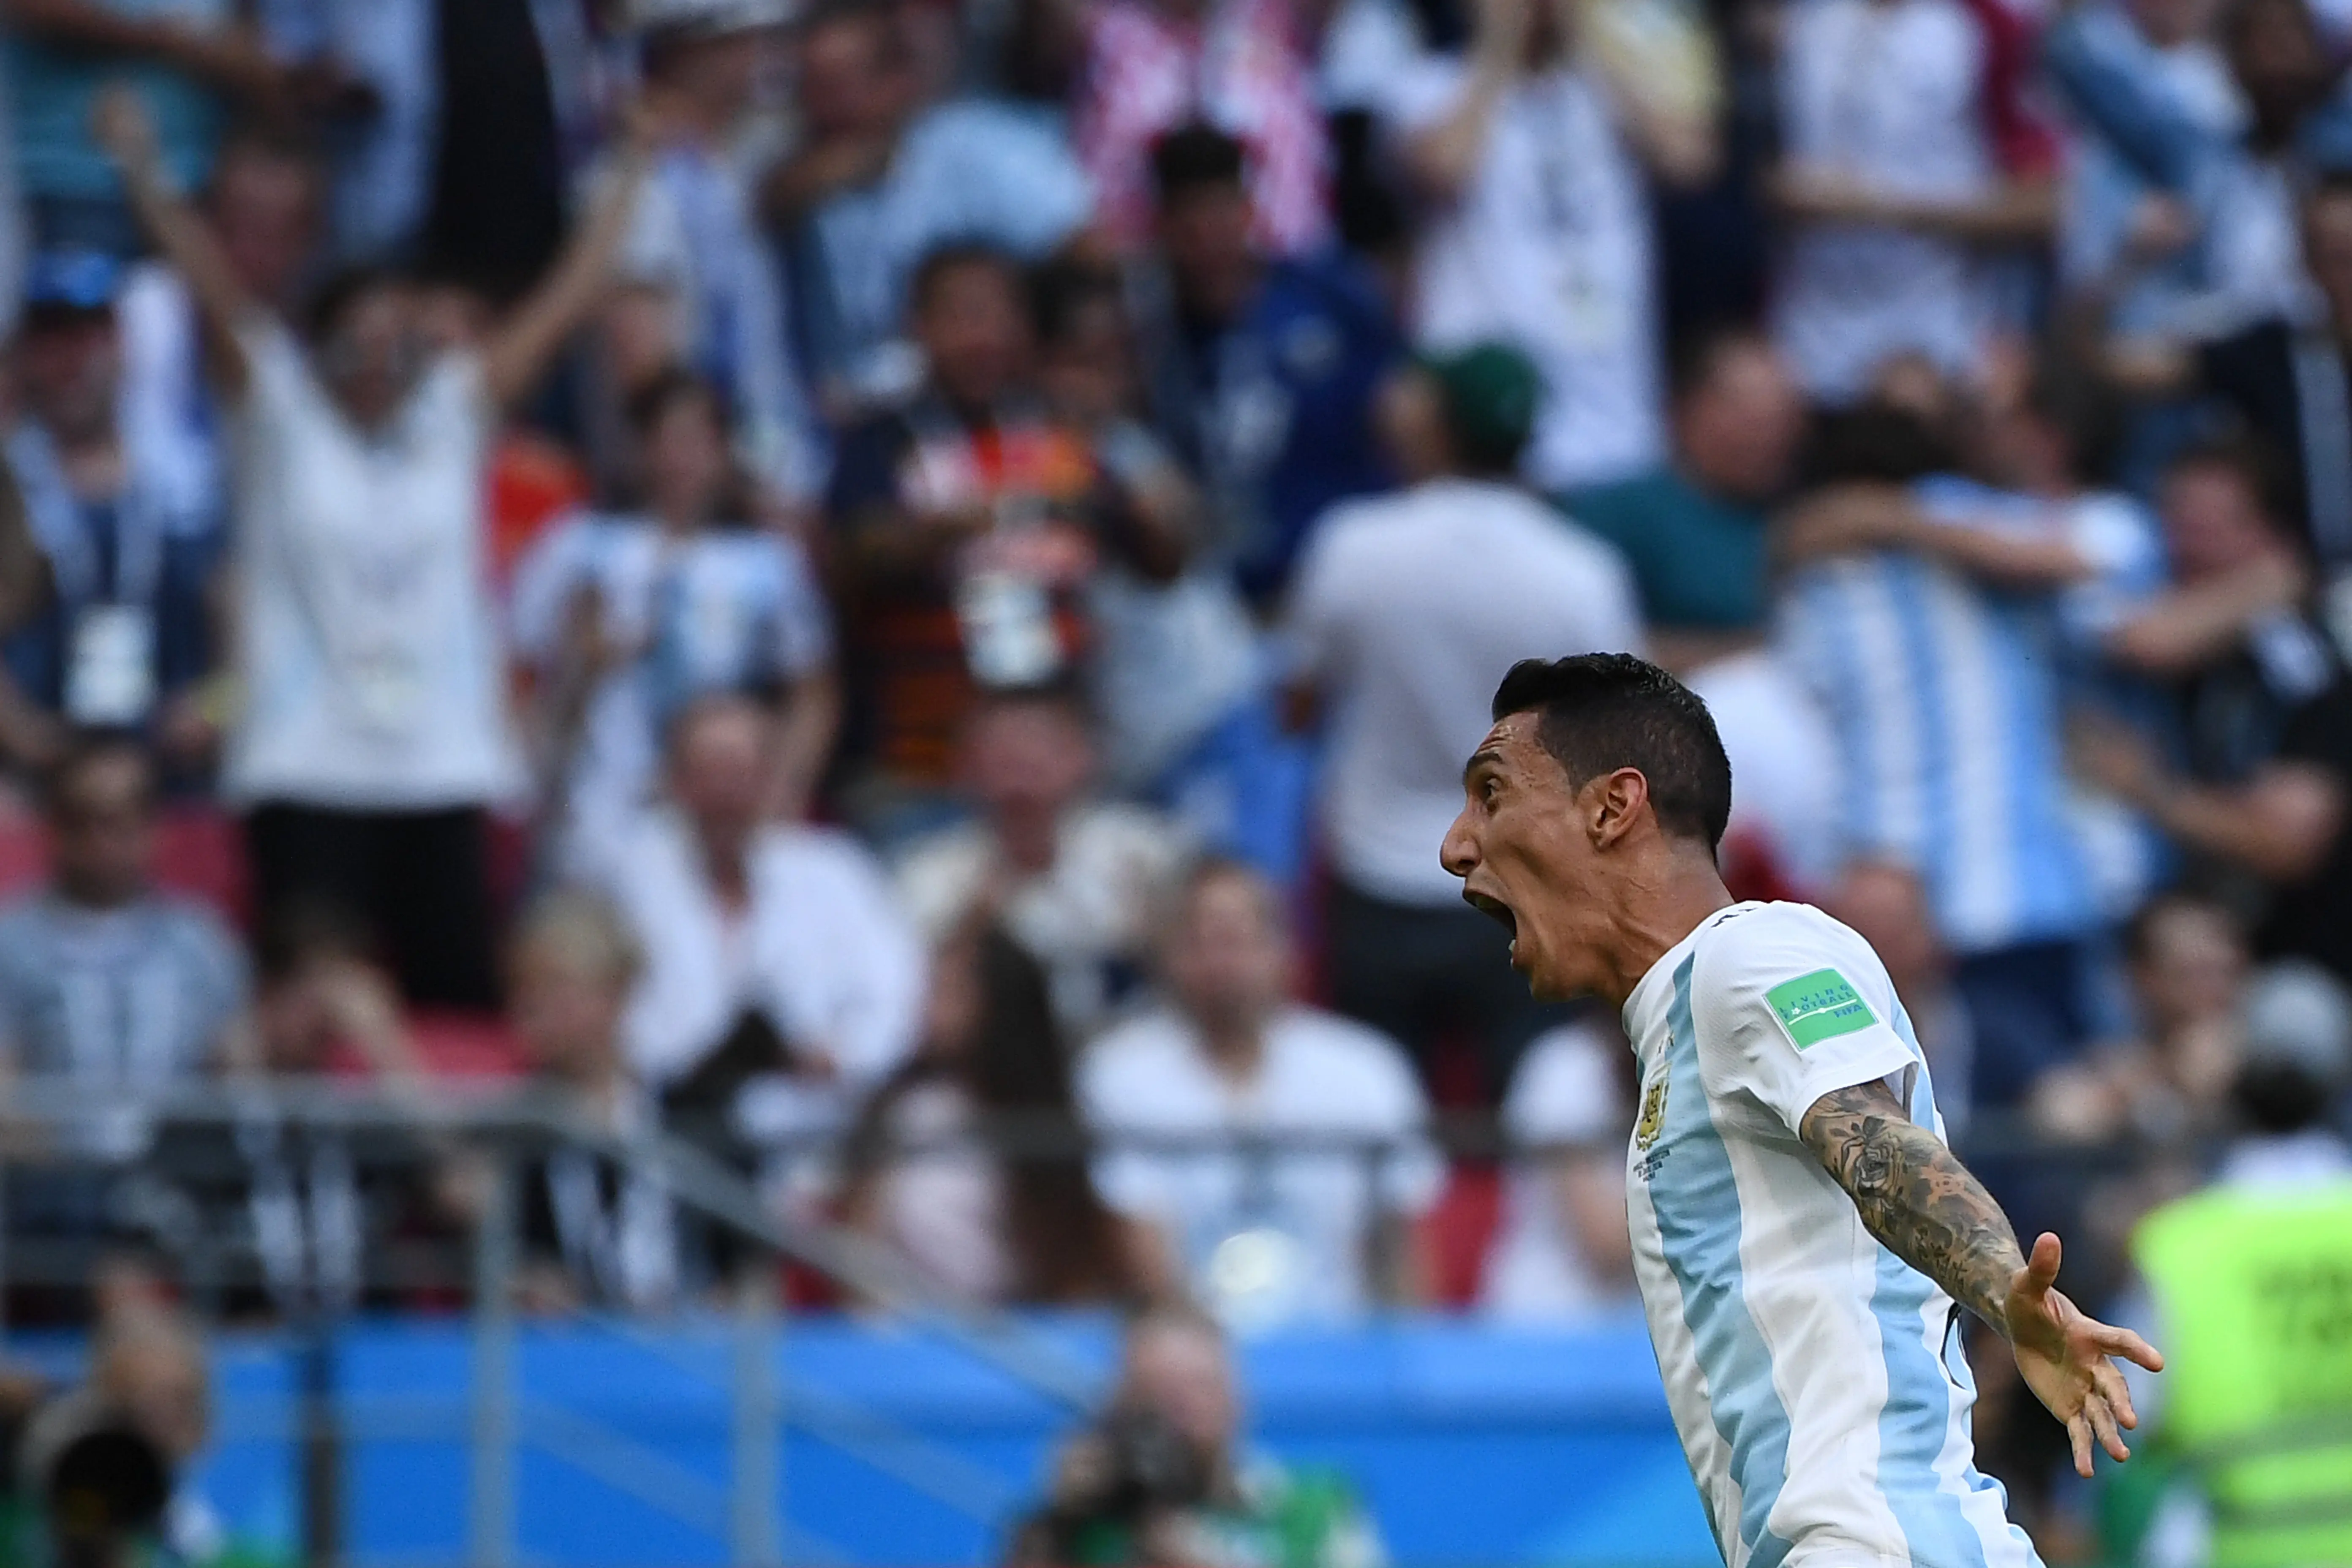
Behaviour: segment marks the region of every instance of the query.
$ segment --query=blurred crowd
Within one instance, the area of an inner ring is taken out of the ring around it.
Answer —
[[[100,1109],[7,1184],[12,1312],[87,1314],[72,1258],[130,1255],[168,1277],[191,1226],[253,1260],[241,1311],[432,1303],[381,1266],[481,1211],[477,1156],[417,1132],[404,1180],[333,1139],[257,1120],[183,1181],[134,1103],[166,1084],[497,1077],[558,1090],[608,1142],[534,1157],[519,1189],[530,1300],[651,1310],[701,1299],[730,1263],[658,1182],[612,1152],[667,1133],[744,1173],[782,1210],[853,1226],[935,1291],[978,1303],[1150,1303],[1248,1330],[1432,1301],[1557,1322],[1622,1303],[1629,1059],[1609,1017],[1533,1003],[1435,854],[1498,676],[1522,657],[1644,650],[1710,700],[1738,778],[1727,869],[1740,895],[1819,900],[1876,942],[1929,1049],[1948,1112],[2021,1224],[2063,1224],[2098,1289],[2122,1289],[2139,1215],[2221,1172],[2289,1183],[2342,1177],[2352,1025],[2352,7],[2333,0],[1,0],[0,299],[6,301],[0,672],[0,1049],[16,1081],[62,1083]],[[1452,1158],[1441,1112],[1494,1122],[1527,1159]],[[2072,1150],[2123,1145],[2149,1156],[2091,1179]]]

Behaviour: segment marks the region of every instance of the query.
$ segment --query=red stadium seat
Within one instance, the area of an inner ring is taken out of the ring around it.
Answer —
[[[1459,1310],[1475,1304],[1480,1292],[1486,1256],[1499,1225],[1503,1186],[1498,1170],[1489,1163],[1462,1163],[1454,1166],[1440,1199],[1420,1220],[1422,1252],[1430,1264],[1433,1304]]]
[[[235,925],[247,926],[252,913],[252,888],[241,829],[230,816],[210,804],[192,803],[167,806],[159,819],[154,870],[157,884],[178,894],[209,904]]]
[[[494,1016],[432,1010],[412,1012],[408,1021],[410,1037],[425,1067],[433,1076],[463,1079],[503,1079],[521,1076],[526,1067],[520,1044],[506,1023]]]

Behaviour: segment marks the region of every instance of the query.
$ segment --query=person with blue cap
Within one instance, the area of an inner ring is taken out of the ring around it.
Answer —
[[[37,255],[29,269],[18,348],[20,410],[4,447],[47,577],[47,597],[0,647],[8,688],[0,691],[0,745],[18,763],[42,765],[64,745],[69,730],[146,731],[158,724],[166,705],[202,675],[208,657],[205,593],[217,551],[221,501],[210,470],[191,471],[123,397],[123,354],[115,306],[122,270],[112,256],[94,249],[59,249]]]

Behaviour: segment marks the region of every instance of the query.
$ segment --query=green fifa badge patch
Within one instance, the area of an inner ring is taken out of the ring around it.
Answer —
[[[1823,969],[1773,987],[1765,997],[1780,1026],[1800,1052],[1822,1041],[1871,1026],[1879,1020],[1843,976],[1833,969]]]

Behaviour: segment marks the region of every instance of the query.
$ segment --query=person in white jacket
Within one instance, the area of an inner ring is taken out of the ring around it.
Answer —
[[[837,1131],[859,1100],[908,1055],[918,1030],[924,987],[924,950],[877,861],[845,833],[769,819],[762,791],[772,717],[751,699],[723,693],[695,699],[671,723],[666,799],[587,858],[587,876],[616,902],[646,958],[623,1024],[631,1061],[677,1119],[716,1119],[730,1142],[792,1142]]]

